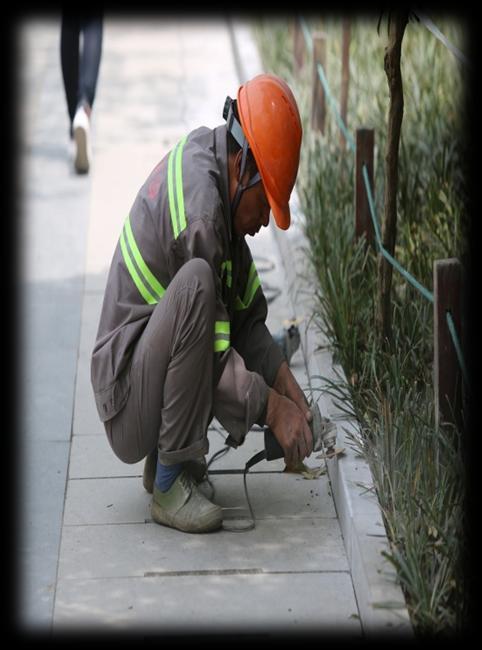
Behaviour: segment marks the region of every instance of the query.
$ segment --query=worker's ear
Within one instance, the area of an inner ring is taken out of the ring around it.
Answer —
[[[242,151],[241,149],[236,153],[235,160],[235,167],[236,177],[238,181],[243,185],[247,185],[250,179],[250,168],[249,163],[245,165],[245,170],[244,175],[242,179],[240,177],[242,157]]]

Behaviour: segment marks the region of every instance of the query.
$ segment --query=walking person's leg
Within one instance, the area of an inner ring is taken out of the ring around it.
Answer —
[[[91,158],[90,127],[91,113],[96,91],[97,82],[102,50],[102,14],[89,17],[82,17],[80,21],[80,27],[82,34],[82,42],[79,65],[79,74],[77,96],[77,105],[73,123],[73,133],[76,145],[75,168],[78,173],[85,173],[89,171]]]
[[[61,67],[68,111],[70,122],[70,136],[73,137],[73,133],[72,126],[78,103],[79,60],[80,21],[76,17],[67,15],[63,12],[62,16],[61,27],[60,52],[61,56]]]
[[[81,27],[83,38],[82,51],[80,57],[79,76],[78,105],[83,104],[89,117],[94,103],[102,51],[103,29],[103,19],[101,14],[87,18],[81,19]]]

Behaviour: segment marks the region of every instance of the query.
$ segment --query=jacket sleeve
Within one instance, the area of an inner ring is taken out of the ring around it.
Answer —
[[[273,385],[279,368],[284,359],[283,354],[279,346],[273,339],[266,324],[266,320],[268,311],[267,302],[263,292],[258,274],[248,245],[244,242],[240,277],[239,292],[236,298],[233,328],[233,345],[243,358],[247,368],[261,374],[269,387]]]
[[[247,368],[242,356],[231,344],[231,323],[225,301],[226,277],[229,277],[230,270],[225,259],[227,248],[216,226],[216,222],[206,219],[198,219],[192,221],[178,239],[176,256],[181,264],[193,258],[203,258],[212,268],[216,294],[215,324],[213,335],[214,370],[214,393],[213,408],[214,414],[231,435],[236,444],[241,444],[252,425],[262,419],[266,409],[268,394],[268,387],[261,373],[257,372],[252,368]]]

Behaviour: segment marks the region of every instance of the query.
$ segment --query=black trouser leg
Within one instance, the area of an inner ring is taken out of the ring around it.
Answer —
[[[61,66],[69,116],[71,126],[73,121],[77,107],[78,95],[79,62],[79,50],[80,22],[78,18],[62,14],[62,18],[60,51],[61,49]]]
[[[87,102],[91,108],[94,102],[98,75],[100,64],[102,49],[102,39],[103,33],[102,20],[102,16],[98,15],[90,18],[81,19],[81,27],[83,35],[83,43],[80,61],[79,76],[78,103]]]

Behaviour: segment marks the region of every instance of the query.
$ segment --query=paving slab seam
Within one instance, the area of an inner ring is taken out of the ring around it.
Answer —
[[[326,461],[335,505],[339,518],[361,622],[364,633],[369,636],[382,630],[413,638],[413,631],[404,597],[394,569],[382,555],[382,551],[390,551],[378,501],[356,492],[357,477],[355,473],[360,467],[372,487],[373,479],[368,464],[349,447],[350,441],[345,435],[344,428],[353,429],[354,423],[339,411],[331,398],[323,394],[317,399],[321,412],[338,421],[338,444],[346,449],[345,456]],[[295,187],[290,202],[292,217],[292,224],[289,231],[281,233],[270,223],[276,239],[284,267],[288,295],[295,315],[303,318],[300,328],[302,350],[308,377],[323,377],[336,369],[337,378],[346,381],[342,369],[334,364],[330,346],[323,346],[322,366],[318,357],[320,332],[316,328],[313,319],[315,308],[313,287],[319,286],[311,265],[307,264],[305,251],[311,247],[304,234],[305,217]],[[230,31],[241,84],[264,70],[248,24],[234,20],[230,24]],[[383,531],[374,533],[372,527],[383,525]]]
[[[350,575],[350,570],[326,570],[322,569],[318,570],[269,570],[254,568],[247,568],[245,569],[213,569],[191,570],[167,571],[148,571],[141,575],[135,573],[115,576],[115,580],[143,579],[173,577],[196,577],[227,576],[264,575],[264,576],[279,575],[314,575],[341,574]],[[110,579],[103,576],[96,576],[94,577],[63,577],[61,581],[72,582],[81,580],[84,582],[95,582]]]

